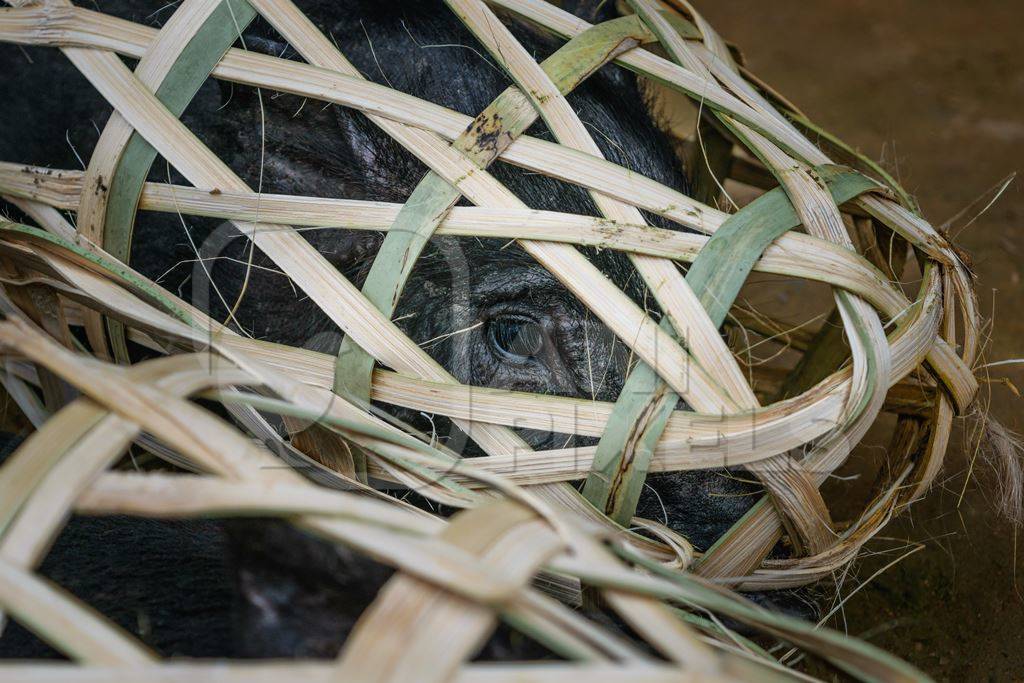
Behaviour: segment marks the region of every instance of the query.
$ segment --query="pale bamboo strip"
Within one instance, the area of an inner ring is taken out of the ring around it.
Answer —
[[[211,477],[154,474],[108,473],[99,478],[76,502],[76,511],[86,514],[139,514],[158,517],[176,517],[198,515],[245,515],[265,514],[289,516],[296,514],[341,515],[388,527],[407,533],[434,534],[445,526],[445,522],[418,509],[411,509],[415,517],[405,512],[396,514],[394,505],[310,487],[281,482],[240,482]],[[621,659],[638,659],[637,654],[590,626],[589,622],[563,610],[559,605],[533,591],[525,590],[522,597],[525,604],[505,607],[525,619],[539,611],[558,624],[580,631],[581,635]]]
[[[708,239],[703,236],[648,227],[607,224],[591,217],[551,212],[494,209],[475,207],[456,207],[439,229],[439,234],[537,239],[544,238],[595,246],[622,249],[692,261]],[[143,208],[164,211],[180,209],[188,213],[247,221],[259,213],[274,222],[293,222],[300,225],[323,225],[375,230],[387,229],[399,209],[397,205],[374,202],[229,192],[214,194],[192,188],[151,183],[143,196]],[[788,233],[769,248],[755,266],[758,271],[829,282],[864,297],[892,319],[897,319],[911,303],[862,257],[811,236]],[[63,209],[80,190],[72,171],[53,171],[0,162],[0,189],[28,197],[34,195]],[[957,373],[947,377],[957,401],[968,400],[977,387],[970,377]],[[955,367],[956,361],[949,358],[951,352],[946,344],[938,344],[929,354],[947,359],[934,365],[939,368]],[[67,203],[54,196],[67,194]],[[279,229],[262,225],[259,229]]]
[[[497,624],[496,616],[489,607],[447,594],[419,579],[399,574],[389,582],[366,611],[346,641],[338,663],[338,675],[343,680],[404,682],[410,680],[442,683],[450,678],[461,664],[479,647]],[[479,557],[483,566],[524,586],[540,566],[563,548],[563,542],[530,512],[508,501],[501,501],[458,515],[440,535],[451,543]],[[445,648],[437,648],[437,633],[445,632]],[[405,655],[400,658],[391,657],[399,648]]]
[[[65,351],[19,324],[8,321],[1,324],[2,341],[37,362],[43,363],[83,389],[91,398],[109,409],[125,413],[122,417],[135,420],[146,429],[206,468],[232,478],[280,478],[301,481],[300,477],[290,470],[274,466],[278,460],[201,409],[147,384],[133,383],[98,366],[85,366]],[[413,538],[397,543],[392,534],[378,527],[370,533],[361,525],[344,519],[299,518],[304,525],[406,569],[431,581],[440,581],[455,592],[490,601],[507,594],[511,587],[472,570],[472,561],[449,548],[440,553],[436,547]],[[170,378],[173,383],[184,380],[187,388],[217,380],[207,372]]]
[[[951,434],[952,420],[954,413],[953,407],[948,398],[940,393],[936,396],[936,400],[931,417],[932,424],[924,454],[918,462],[914,480],[908,490],[903,495],[903,500],[911,502],[920,498],[926,493],[941,468]],[[955,346],[957,328],[953,298],[948,295],[944,301],[944,317],[941,332],[942,337]],[[947,269],[944,273],[944,285],[947,292],[952,288],[953,277]]]
[[[720,420],[716,420],[714,418],[709,421],[713,426],[716,422],[720,422]],[[281,354],[279,352],[275,352],[269,355],[271,355],[271,357]],[[764,433],[762,430],[762,435],[763,437]]]
[[[194,683],[199,680],[215,683],[278,683],[286,679],[307,681],[311,683],[334,683],[338,680],[336,667],[332,663],[313,660],[288,662],[274,661],[256,664],[173,660],[162,665],[121,667],[111,666],[72,667],[66,664],[0,664],[0,675],[6,683],[107,683],[114,680],[130,680],[136,683]],[[620,683],[626,677],[632,683],[718,683],[727,679],[684,670],[678,667],[661,664],[633,664],[626,666],[611,664],[582,665],[570,663],[527,662],[510,664],[469,664],[457,671],[451,680],[456,683],[562,683],[568,678],[595,683]]]
[[[297,514],[351,517],[394,529],[399,532],[426,535],[437,534],[444,525],[444,521],[429,515],[411,515],[405,510],[379,500],[283,481],[234,481],[207,476],[110,472],[99,477],[75,500],[75,508],[83,514],[143,514],[154,517],[186,517],[198,514],[223,516],[227,514],[250,516],[267,513],[285,516]]]
[[[77,233],[74,227],[54,208],[34,201],[15,196],[4,196],[4,199],[11,202],[41,226],[68,241],[76,241]]]
[[[707,242],[707,236],[633,224],[623,224],[581,215],[526,209],[501,209],[482,207],[455,207],[439,228],[438,234],[449,235],[555,240],[568,243],[626,250],[691,262]],[[400,205],[379,202],[231,192],[214,192],[149,182],[143,194],[141,209],[209,216],[247,222],[261,215],[266,222],[313,226],[327,226],[371,230],[387,230],[397,213]],[[808,235],[790,233],[775,242],[755,266],[755,270],[833,283],[863,296],[893,318],[911,303],[861,256]],[[43,189],[39,201],[49,201],[46,196],[60,184],[70,193],[75,185],[67,176],[54,182],[41,170],[26,175],[21,166],[0,163],[0,189],[31,197],[35,187]],[[258,231],[286,230],[287,228],[261,224]]]

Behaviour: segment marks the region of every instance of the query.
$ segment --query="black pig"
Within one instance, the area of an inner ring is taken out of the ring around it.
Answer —
[[[549,272],[518,248],[496,240],[437,238],[418,263],[394,317],[415,342],[428,343],[425,349],[463,383],[614,401],[627,373],[628,351]],[[427,169],[358,112],[279,94],[227,85],[203,89],[184,117],[189,126],[253,187],[272,192],[404,202]],[[361,0],[310,1],[299,4],[367,77],[470,115],[480,111],[511,83],[479,50],[470,34],[439,0],[422,0],[395,5]],[[0,158],[51,166],[75,165],[75,154],[87,159],[105,110],[93,89],[53,50],[31,51],[31,65],[10,46],[3,46],[22,65],[16,77],[6,77]],[[652,123],[633,77],[617,67],[605,67],[568,97],[608,159],[670,186],[686,190],[686,182],[667,140]],[[756,500],[750,485],[719,471],[651,476],[638,514],[666,522],[689,537],[698,548],[706,547]],[[334,352],[341,339],[332,323],[258,253],[236,318],[253,336]],[[212,229],[211,221],[190,218],[184,230],[178,215],[139,214],[132,264],[173,290],[204,289],[195,299],[208,300],[214,316],[228,317],[220,296],[212,295],[193,248]],[[595,214],[595,207],[582,189],[498,162],[490,170],[532,208]],[[382,237],[376,233],[325,229],[302,233],[355,283],[360,284]],[[231,306],[245,281],[247,242],[240,236],[218,250],[210,268],[220,294]],[[590,254],[608,275],[639,301],[644,300],[641,282],[621,253]],[[248,49],[289,57],[293,54],[268,26],[256,21],[243,40]],[[105,2],[104,11],[139,21],[160,19],[160,3]],[[515,25],[518,38],[541,59],[558,45],[524,26]],[[535,449],[585,443],[559,434],[525,433]],[[22,88],[21,75],[57,84],[63,94]],[[611,3],[592,3],[576,10],[589,19],[607,19]],[[158,158],[151,176],[155,180],[181,180]],[[402,410],[400,416],[425,428],[447,423],[424,424],[420,416]],[[529,133],[547,136],[542,122]],[[647,216],[654,223],[668,227],[659,217]]]
[[[435,238],[415,269],[394,317],[406,333],[426,350],[463,383],[614,401],[628,371],[628,351],[548,272],[517,247],[496,240]],[[187,125],[253,187],[269,192],[403,202],[427,169],[358,112],[286,95],[208,82],[183,117]],[[439,0],[419,0],[394,4],[357,0],[312,0],[297,3],[368,78],[473,116],[511,83],[504,73],[485,57],[471,35]],[[56,167],[73,167],[88,156],[109,110],[92,88],[54,49],[20,51],[4,44],[0,54],[19,69],[0,78],[5,107],[0,110],[0,159]],[[610,65],[597,73],[568,97],[608,159],[665,184],[685,191],[687,182],[668,142],[651,121],[632,75]],[[704,549],[750,507],[757,487],[723,471],[651,475],[637,514],[664,521]],[[258,253],[235,319],[252,336],[335,352],[341,338],[330,321]],[[215,232],[213,221],[162,214],[139,214],[132,264],[170,289],[210,302],[210,313],[223,320],[228,316],[219,296],[208,296],[204,270],[195,265],[195,246]],[[489,170],[532,208],[596,214],[584,190],[498,162]],[[302,233],[355,284],[361,284],[383,236],[368,232],[321,230]],[[209,267],[220,294],[229,307],[239,296],[246,269],[248,243],[239,237],[217,248]],[[588,256],[638,302],[645,300],[642,284],[622,254],[588,252]],[[162,3],[105,0],[103,11],[140,22],[158,23],[171,10]],[[271,28],[257,19],[237,45],[283,57],[295,55]],[[559,44],[517,23],[513,32],[540,60]],[[523,433],[535,449],[587,443],[557,434]],[[613,3],[583,3],[574,10],[591,21],[607,19]],[[342,637],[307,630],[293,637],[297,646],[278,655],[309,653],[300,643]],[[298,593],[333,604],[325,582],[305,583]],[[158,158],[150,180],[181,182],[181,178]],[[447,423],[424,424],[419,416],[399,410],[401,418],[444,430]],[[323,565],[355,572],[363,571],[342,561]],[[540,122],[528,132],[541,137],[550,135]],[[224,540],[201,546],[216,556]],[[672,228],[656,216],[647,216],[652,223]],[[27,87],[44,81],[52,88]],[[367,603],[358,595],[351,604]]]

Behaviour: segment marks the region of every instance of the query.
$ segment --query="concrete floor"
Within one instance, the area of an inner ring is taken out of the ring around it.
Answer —
[[[750,67],[804,110],[814,121],[883,162],[918,199],[932,224],[942,225],[1022,166],[1024,152],[1024,53],[1019,49],[1024,17],[1024,3],[1017,0],[772,0],[697,1],[696,5],[725,38],[741,46]],[[991,475],[979,467],[967,478],[970,455],[959,438],[951,446],[940,487],[883,534],[897,540],[879,542],[878,548],[898,546],[901,540],[925,543],[925,548],[874,579],[846,604],[843,617],[835,624],[900,655],[939,680],[1024,680],[1024,538],[1018,552],[1016,531],[996,514],[990,501],[995,495]],[[951,233],[972,258],[983,311],[995,320],[984,362],[1024,357],[1024,288],[1021,283],[1021,259],[1024,254],[1024,191],[1019,178],[985,214],[966,225],[987,201],[952,222]],[[1002,384],[988,383],[981,390],[990,397],[992,414],[1009,427],[1024,432],[1023,401]],[[858,565],[857,575],[862,582],[900,553],[869,556]],[[1024,391],[1024,365],[991,367],[992,378],[1006,377]],[[856,580],[845,582],[846,592],[858,584]],[[966,480],[966,496],[957,505]]]

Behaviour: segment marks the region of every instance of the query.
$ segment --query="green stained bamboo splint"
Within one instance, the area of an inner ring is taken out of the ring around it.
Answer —
[[[363,294],[386,315],[392,315],[406,281],[417,259],[438,226],[461,196],[459,190],[433,172],[428,172],[399,213],[385,239],[363,286]],[[540,65],[563,94],[569,92],[612,57],[617,47],[628,41],[639,41],[646,32],[635,17],[622,17],[594,27],[568,42]],[[509,88],[495,99],[452,144],[478,166],[484,169],[491,163],[537,119],[537,112],[516,88]],[[336,368],[334,388],[335,392],[368,405],[374,359],[347,336],[339,352]]]
[[[210,16],[184,49],[154,94],[176,116],[180,116],[226,52],[257,14],[246,0],[224,0]],[[130,257],[132,237],[139,198],[157,152],[143,137],[135,132],[126,146],[110,183],[108,206],[104,223],[103,249],[126,264]],[[108,332],[115,357],[124,362],[128,359],[123,326],[117,321],[108,319]]]
[[[627,526],[634,514],[654,449],[678,400],[678,396],[661,381],[650,367],[641,362],[627,378],[597,449],[583,492],[589,501],[620,524]],[[711,238],[690,267],[686,279],[716,327],[721,326],[742,285],[765,249],[777,238],[801,224],[783,188],[778,188],[765,194],[728,219]],[[819,167],[818,172],[827,183],[837,206],[867,192],[880,189],[879,185],[865,176],[841,167]],[[662,320],[663,329],[670,331],[666,321]]]

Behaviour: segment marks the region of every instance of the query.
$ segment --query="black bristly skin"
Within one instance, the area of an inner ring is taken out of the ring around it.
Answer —
[[[239,519],[221,523],[207,520],[170,521],[117,517],[71,519],[38,571],[41,575],[70,591],[161,655],[183,657],[224,657],[262,659],[337,657],[349,633],[394,571],[346,547],[329,544],[282,521]],[[507,627],[500,626],[475,655],[478,660],[549,659],[552,653]],[[0,659],[57,658],[61,655],[13,620],[0,637]]]
[[[547,271],[515,245],[498,240],[435,238],[418,262],[394,316],[400,327],[462,383],[540,393],[615,401],[626,375],[629,351]],[[210,82],[203,87],[184,116],[184,122],[252,187],[263,192],[404,202],[427,169],[358,112],[282,94]],[[387,3],[376,0],[312,0],[297,3],[367,78],[474,116],[511,83],[440,0],[421,0]],[[0,58],[19,69],[0,78],[0,159],[63,168],[80,168],[75,152],[87,161],[110,109],[55,49],[29,49],[31,65],[15,46],[0,45]],[[568,97],[606,157],[640,174],[685,191],[687,184],[669,144],[651,121],[632,76],[617,67],[604,67]],[[668,523],[703,549],[742,515],[757,498],[747,475],[711,470],[650,476],[637,514]],[[255,337],[333,353],[341,339],[332,323],[258,252],[236,318]],[[178,215],[141,212],[136,229],[131,263],[167,288],[208,306],[215,318],[227,319],[227,311],[207,282]],[[217,230],[217,221],[187,217],[183,221],[208,263],[220,293],[231,307],[240,293],[250,251],[234,228]],[[295,589],[290,599],[315,608],[343,595],[323,582],[284,581],[288,564],[267,574],[266,555],[246,555],[271,581],[248,582],[259,589],[245,592],[246,572],[233,574],[242,587],[244,623],[257,623],[259,604],[279,604],[288,585]],[[597,215],[584,190],[497,162],[489,170],[530,207]],[[339,230],[306,230],[302,234],[349,278],[361,286],[382,237],[379,233]],[[588,257],[639,304],[655,307],[626,258],[617,252],[586,250]],[[101,10],[143,23],[159,23],[170,15],[163,3],[105,0]],[[257,20],[245,34],[246,49],[292,58],[298,57],[265,23]],[[461,440],[448,422],[403,410],[395,414],[457,446]],[[560,45],[524,25],[512,25],[517,37],[540,61]],[[596,440],[525,430],[522,435],[537,449],[589,444]],[[578,14],[592,21],[610,18],[614,2],[571,2]],[[294,654],[305,653],[319,636],[310,625],[294,636]],[[151,181],[185,181],[159,157],[149,177]],[[531,343],[510,342],[508,327],[526,325]],[[282,633],[295,624],[282,616],[272,638],[288,640]],[[528,134],[550,139],[550,133],[538,122]],[[654,225],[678,228],[657,217],[647,216]],[[53,83],[53,89],[30,87],[30,83]],[[479,454],[470,444],[464,454]]]

